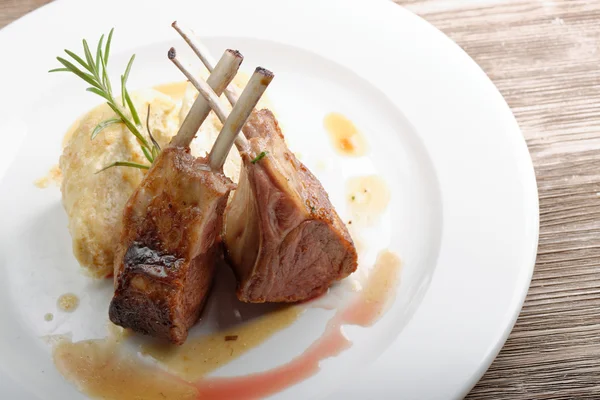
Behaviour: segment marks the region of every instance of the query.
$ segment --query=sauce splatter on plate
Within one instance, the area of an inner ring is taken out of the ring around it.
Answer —
[[[329,134],[330,138],[335,149],[340,155],[356,157],[363,156],[368,153],[368,145],[364,136],[350,120],[342,114],[333,112],[327,115],[324,119],[324,124],[325,128]]]
[[[383,251],[379,255],[368,281],[353,303],[347,308],[337,312],[329,322],[323,335],[303,353],[284,365],[262,372],[236,377],[207,377],[203,376],[261,343],[276,332],[292,324],[301,313],[301,308],[296,306],[280,309],[243,325],[210,335],[188,340],[184,345],[178,348],[162,348],[158,346],[142,346],[141,352],[152,356],[165,370],[143,360],[131,351],[127,352],[121,345],[124,336],[113,331],[107,339],[85,341],[73,343],[65,339],[58,342],[54,351],[54,361],[60,373],[88,396],[110,400],[132,400],[141,398],[150,400],[225,399],[249,400],[266,397],[298,383],[320,371],[319,363],[324,359],[338,355],[353,345],[342,333],[341,326],[351,324],[369,327],[380,318],[395,296],[401,264],[400,259],[391,251]],[[236,336],[236,340],[224,340]]]
[[[347,185],[347,197],[350,211],[352,216],[351,220],[353,224],[359,223],[370,224],[376,221],[383,213],[387,208],[390,201],[390,191],[385,181],[377,175],[369,175],[365,176],[354,177],[349,179]]]
[[[142,353],[149,355],[160,362],[171,372],[189,381],[196,380],[235,359],[261,344],[277,332],[291,325],[299,316],[302,312],[301,308],[292,306],[283,308],[244,324],[235,326],[223,332],[216,332],[212,334],[188,339],[182,346],[164,345],[147,345],[142,347]]]

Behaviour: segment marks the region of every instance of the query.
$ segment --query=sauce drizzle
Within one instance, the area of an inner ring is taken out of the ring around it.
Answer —
[[[199,390],[199,399],[227,399],[248,400],[266,397],[302,381],[317,373],[320,369],[320,361],[336,356],[351,347],[352,343],[345,337],[341,329],[343,325],[372,326],[385,312],[387,307],[394,298],[399,276],[401,262],[397,255],[387,250],[380,253],[371,275],[364,289],[355,301],[347,308],[335,314],[329,322],[323,335],[316,341],[303,353],[288,363],[264,372],[237,377],[217,378],[204,379],[196,384]]]
[[[252,347],[242,344],[254,345],[262,340],[252,339],[252,335],[273,313],[242,326],[189,342],[189,348],[162,353],[160,348],[143,347],[141,351],[153,356],[178,376],[144,362],[130,352],[124,352],[120,345],[124,336],[113,333],[106,339],[72,343],[66,340],[59,342],[54,351],[54,361],[61,374],[77,385],[80,390],[89,396],[106,399],[132,400],[136,399],[161,400],[204,400],[227,399],[246,400],[262,398],[271,395],[302,381],[317,373],[322,360],[335,356],[350,348],[352,343],[345,337],[341,329],[343,325],[353,324],[363,326],[370,326],[382,316],[394,296],[398,281],[401,260],[392,252],[382,251],[379,256],[364,289],[349,307],[336,313],[328,323],[324,334],[299,356],[284,365],[265,371],[244,376],[197,378],[219,366],[211,361],[207,363],[208,367],[202,365],[202,352],[195,350],[194,346],[203,348],[210,358],[210,347],[241,344],[238,356]],[[293,306],[275,311],[277,322],[274,327],[289,326],[299,315],[298,308]],[[225,341],[225,336],[236,336],[237,340]],[[217,349],[215,359],[221,360],[221,354]],[[193,359],[185,360],[186,354],[192,355]],[[267,337],[279,329],[273,329]]]
[[[179,346],[160,344],[143,345],[141,349],[142,354],[149,355],[161,363],[171,372],[189,381],[196,380],[235,359],[261,344],[277,332],[291,325],[303,311],[298,307],[293,306],[280,309],[260,318],[255,319],[245,324],[235,326],[225,331],[188,339],[183,345]],[[235,340],[227,340],[227,338],[235,338]]]
[[[347,198],[349,207],[352,217],[352,223],[357,224],[369,225],[378,219],[386,210],[390,200],[391,195],[385,180],[377,175],[368,175],[350,178],[347,183]]]
[[[333,112],[325,116],[324,121],[324,126],[328,133],[335,149],[340,155],[356,157],[363,156],[368,152],[368,145],[364,136],[348,118],[341,114]]]
[[[59,343],[54,351],[54,361],[60,373],[68,380],[76,384],[79,389],[90,397],[115,400],[119,399],[128,400],[140,399],[151,400],[190,400],[197,399],[197,391],[192,385],[149,365],[142,362],[134,355],[126,353],[119,345],[118,339],[114,338],[93,340],[74,343],[64,340]]]

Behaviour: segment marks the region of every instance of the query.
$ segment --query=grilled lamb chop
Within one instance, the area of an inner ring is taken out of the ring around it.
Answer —
[[[249,140],[251,153],[263,155],[260,159],[252,159],[247,152],[242,155],[243,166],[237,189],[234,193],[226,215],[224,242],[226,246],[228,259],[236,274],[239,283],[237,293],[239,299],[248,302],[294,302],[307,300],[322,294],[336,281],[343,279],[357,269],[357,254],[352,240],[345,226],[330,203],[327,193],[317,179],[294,155],[287,147],[274,115],[268,109],[252,113],[244,128],[244,133]]]
[[[212,283],[215,265],[221,254],[219,247],[222,217],[229,193],[235,186],[224,174],[210,170],[207,159],[193,157],[189,152],[189,148],[173,147],[163,150],[145,179],[126,204],[123,217],[123,230],[115,264],[115,293],[109,309],[109,315],[112,322],[135,331],[171,341],[179,344],[185,341],[188,329],[197,321]]]
[[[334,209],[326,192],[318,180],[294,155],[287,147],[274,115],[268,109],[252,113],[243,129],[249,148],[238,148],[242,157],[243,165],[238,185],[226,213],[224,240],[228,259],[238,279],[237,297],[244,302],[294,302],[308,300],[325,292],[333,283],[346,277],[357,269],[357,252],[347,229]],[[206,51],[192,36],[174,22],[173,27],[180,33],[208,68],[212,72],[212,63]],[[237,103],[237,93],[226,89],[225,94],[233,105]]]
[[[213,280],[215,265],[222,256],[221,237],[223,216],[229,193],[236,186],[222,173],[222,167],[231,146],[246,118],[229,121],[224,126],[209,157],[197,159],[191,156],[188,145],[210,110],[208,102],[199,96],[170,146],[162,151],[140,186],[128,201],[124,210],[121,242],[115,258],[115,293],[110,306],[109,315],[112,322],[135,331],[180,344],[184,342],[189,328],[198,320]],[[227,50],[207,82],[220,94],[233,78],[242,60],[241,54]],[[232,116],[248,115],[260,97],[252,98],[232,110]],[[169,58],[176,56],[173,48],[169,53]]]

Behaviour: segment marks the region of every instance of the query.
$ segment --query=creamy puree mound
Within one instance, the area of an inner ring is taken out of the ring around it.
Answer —
[[[73,251],[80,264],[94,277],[105,277],[112,274],[114,253],[119,238],[121,214],[125,203],[135,188],[142,180],[144,172],[138,168],[120,167],[111,168],[101,173],[95,172],[115,161],[131,161],[144,164],[148,163],[144,156],[136,139],[124,124],[114,124],[107,127],[91,141],[91,132],[100,122],[116,116],[106,103],[91,110],[82,120],[74,131],[60,158],[60,166],[63,176],[61,188],[63,205],[68,215]],[[146,121],[147,105],[151,103],[151,113],[150,124],[155,138],[162,147],[178,129],[178,104],[169,97],[154,90],[145,90],[134,94],[132,99],[143,121]]]
[[[82,267],[92,276],[100,278],[110,276],[113,272],[114,251],[120,238],[122,212],[125,204],[134,190],[142,181],[145,171],[129,167],[115,167],[96,174],[102,168],[116,161],[130,161],[143,164],[148,164],[135,137],[124,124],[114,124],[107,127],[91,141],[91,133],[99,122],[116,117],[107,104],[101,104],[79,120],[77,127],[69,133],[59,164],[63,177],[61,188],[63,205],[68,215],[68,225],[72,238],[73,253]],[[182,100],[173,98],[158,90],[146,89],[132,93],[132,99],[144,124],[150,103],[150,126],[153,135],[162,148],[166,146],[177,132],[180,125],[182,107],[188,110],[196,97],[189,87]],[[212,111],[191,146],[192,155],[204,155],[211,146],[222,126]],[[239,172],[239,156],[235,151],[235,157],[229,157],[224,167],[225,174],[237,183]],[[148,135],[144,126],[143,135]]]

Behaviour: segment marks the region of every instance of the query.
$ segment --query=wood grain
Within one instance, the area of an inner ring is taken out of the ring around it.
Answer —
[[[450,1],[398,1],[439,28],[469,53],[495,83],[511,107],[525,135],[535,167],[539,190],[541,227],[538,257],[533,279],[523,310],[513,331],[497,359],[470,394],[468,399],[600,399],[600,50],[600,1],[548,0]]]
[[[31,11],[39,7],[48,3],[53,0],[0,0],[0,28],[1,28],[18,18]]]
[[[532,284],[524,308],[508,341],[490,369],[469,395],[468,399],[600,399],[600,37],[600,0],[394,0],[433,23],[464,48],[487,73],[502,93],[514,112],[526,138],[536,170],[540,199],[541,228],[538,259]],[[0,27],[4,25],[49,0],[0,0]]]

